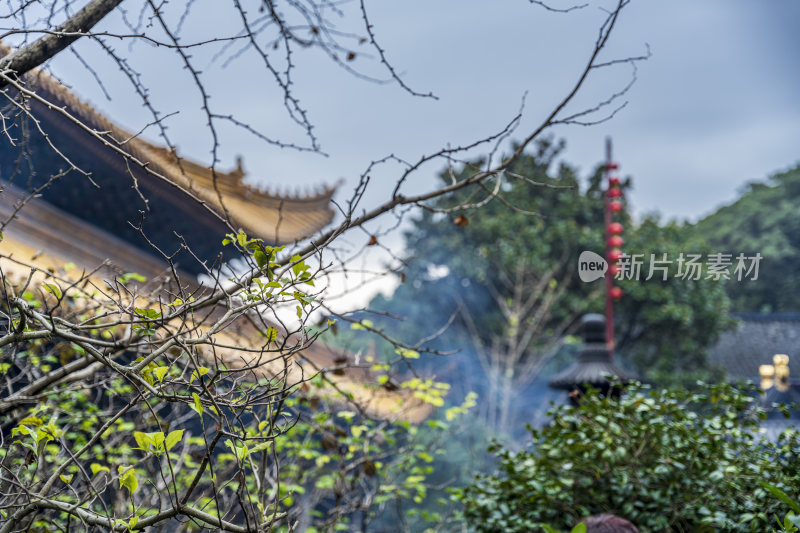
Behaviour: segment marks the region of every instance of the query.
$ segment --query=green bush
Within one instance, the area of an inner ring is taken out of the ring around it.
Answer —
[[[699,391],[653,390],[641,385],[632,385],[615,401],[590,392],[578,407],[564,406],[553,408],[551,425],[541,430],[530,429],[533,439],[530,448],[515,453],[495,443],[489,450],[498,457],[499,470],[492,475],[479,475],[470,486],[452,491],[456,500],[462,503],[466,520],[479,532],[508,532],[541,531],[543,523],[567,530],[583,517],[608,511],[633,521],[643,531],[767,531],[789,508],[761,484],[764,480],[794,498],[800,493],[800,432],[786,430],[774,444],[759,435],[759,423],[767,416],[752,395],[727,386],[701,386]]]

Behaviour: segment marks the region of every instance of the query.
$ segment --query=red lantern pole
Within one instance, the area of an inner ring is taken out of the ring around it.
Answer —
[[[605,295],[605,313],[606,337],[607,345],[612,363],[614,359],[614,350],[615,346],[614,333],[614,315],[612,291],[614,281],[614,277],[610,268],[605,277],[606,294]],[[611,204],[616,200],[606,193],[604,201],[605,211],[605,255],[609,265],[616,264],[616,261],[611,259],[612,246],[610,242],[612,235],[611,231],[612,217],[612,211]],[[612,170],[618,166],[612,161],[612,142],[610,137],[606,137],[606,170],[605,175],[607,184],[609,184]],[[610,185],[607,185],[607,190],[610,190]]]

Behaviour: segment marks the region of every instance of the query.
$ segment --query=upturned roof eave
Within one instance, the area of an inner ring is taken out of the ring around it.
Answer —
[[[605,363],[594,362],[590,363],[575,363],[555,376],[549,381],[549,385],[555,388],[570,389],[580,385],[590,385],[595,386],[604,385],[609,382],[609,378],[616,379],[623,381],[632,381],[638,379],[634,375],[611,363]]]
[[[219,214],[229,213],[234,226],[240,226],[251,234],[268,240],[273,239],[271,222],[283,221],[283,230],[278,243],[288,243],[313,235],[331,222],[335,214],[329,204],[337,189],[336,185],[319,187],[310,194],[280,194],[263,190],[242,182],[243,173],[240,166],[231,171],[213,170],[144,139],[138,134],[134,135],[114,123],[42,70],[36,70],[25,76],[25,83],[47,102],[48,112],[62,116],[67,120],[75,119],[92,129],[102,132],[97,142],[87,146],[87,150],[100,152],[111,149],[101,143],[112,143],[126,154],[143,164],[147,164],[148,170],[142,172],[146,178],[155,173],[179,187],[192,193],[210,206]],[[230,209],[228,203],[237,206],[246,205],[248,209]],[[8,52],[8,48],[0,44],[0,57]]]

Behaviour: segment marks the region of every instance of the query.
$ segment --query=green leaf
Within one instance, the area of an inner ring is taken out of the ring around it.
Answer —
[[[586,533],[587,529],[586,523],[582,522],[573,527],[570,533]]]
[[[36,431],[36,435],[35,440],[38,454],[41,454],[46,444],[61,436],[64,432],[58,428],[52,420],[45,425],[39,427]]]
[[[421,452],[417,454],[418,458],[419,458],[424,461],[429,463],[433,461],[435,459],[429,453],[425,452]]]
[[[312,303],[316,299],[312,296],[310,296],[298,291],[294,291],[293,297],[297,300],[303,305],[308,305]]]
[[[135,313],[140,316],[149,319],[156,319],[161,317],[161,313],[155,309],[145,308],[135,308]]]
[[[150,434],[136,431],[134,434],[134,438],[140,450],[150,451],[151,447],[154,443],[153,439]]]
[[[269,258],[262,250],[258,249],[254,252],[253,256],[259,268],[262,269],[266,267],[269,262]]]
[[[182,440],[184,430],[180,429],[182,430],[177,430],[170,432],[167,436],[165,442],[167,452],[176,445],[176,444]]]
[[[131,280],[134,280],[143,283],[147,281],[147,278],[137,273],[133,272],[131,273],[127,273],[122,275],[118,279],[121,283],[125,284]]]
[[[103,466],[98,463],[92,463],[90,466],[91,471],[93,476],[98,474],[98,472],[103,471],[104,471],[110,474],[110,468],[106,466]]]
[[[363,330],[369,328],[373,328],[374,325],[373,322],[367,319],[363,319],[365,320],[362,320],[358,323],[354,323],[350,326],[352,330]]]
[[[417,359],[421,356],[417,351],[405,348],[400,347],[395,349],[395,353],[405,358],[410,359]]]
[[[317,479],[316,484],[315,482],[315,487],[319,489],[333,489],[335,481],[331,475],[323,475]]]
[[[140,335],[145,336],[151,336],[156,334],[156,330],[151,328],[147,328],[136,325],[134,325],[133,328],[134,332],[135,332]]]
[[[763,488],[764,488],[772,494],[778,499],[787,505],[796,513],[800,513],[800,504],[791,498],[783,491],[779,488],[760,479],[759,482]]]
[[[163,432],[156,432],[150,434],[152,437],[155,450],[160,452],[164,450],[164,446],[165,436]]]
[[[191,383],[200,376],[203,376],[209,373],[210,370],[206,367],[200,366],[197,370],[193,371],[193,372],[190,377],[190,383]]]
[[[195,393],[192,393],[193,401],[193,405],[189,406],[202,417],[203,411],[203,406],[199,396]]]
[[[292,266],[293,274],[297,275],[307,269],[307,267],[304,262],[305,261],[300,261]]]
[[[42,425],[44,421],[40,418],[35,416],[29,416],[24,418],[19,422],[19,426],[28,426],[37,427]]]
[[[251,448],[249,453],[251,454],[264,450],[268,449],[272,446],[272,442],[270,441],[265,441],[267,442],[262,442],[258,444]]]
[[[163,382],[163,380],[169,369],[169,367],[165,366],[160,366],[153,369],[153,373],[159,381],[159,382]]]
[[[122,466],[122,465],[118,467],[118,469],[120,486],[128,489],[130,496],[137,490],[138,486],[138,481],[135,475],[134,468],[131,466]]]
[[[60,288],[55,284],[51,284],[45,283],[44,285],[44,289],[48,292],[54,295],[57,299],[61,299],[62,297],[62,292]]]
[[[229,438],[225,442],[226,446],[230,448],[234,453],[237,458],[240,462],[247,458],[250,452],[247,445],[243,444],[234,444]]]
[[[70,474],[68,475],[61,475],[59,476],[62,481],[66,484],[68,484],[70,483],[74,476],[74,474]]]

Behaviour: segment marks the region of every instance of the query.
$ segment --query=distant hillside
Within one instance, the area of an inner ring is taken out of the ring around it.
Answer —
[[[763,258],[760,263],[758,280],[731,281],[727,287],[733,311],[765,312],[784,311],[800,311],[800,166],[772,176],[765,182],[750,183],[737,201],[720,209],[697,223],[693,228],[696,236],[704,238],[718,252],[736,255],[740,252],[750,255],[759,252]]]

